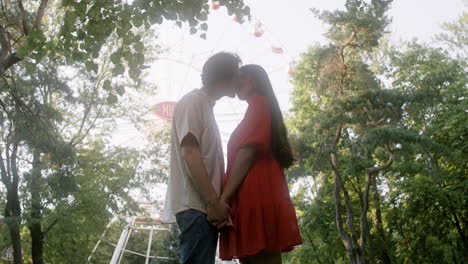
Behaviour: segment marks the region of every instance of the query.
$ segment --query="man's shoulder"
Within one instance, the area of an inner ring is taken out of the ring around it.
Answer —
[[[177,103],[175,107],[177,112],[177,109],[188,109],[186,108],[192,109],[196,108],[201,107],[204,105],[204,98],[200,93],[199,89],[195,89],[188,93],[183,96]]]
[[[206,103],[204,97],[200,94],[199,90],[193,90],[182,97],[175,106],[173,119],[176,120],[185,119],[187,115],[193,118],[202,119],[206,112]]]

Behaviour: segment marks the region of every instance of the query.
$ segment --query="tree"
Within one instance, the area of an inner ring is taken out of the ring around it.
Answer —
[[[468,28],[467,30],[468,22],[468,13],[464,12],[457,20],[451,23],[444,23],[443,26],[444,32],[436,36],[436,40],[448,46],[451,51],[455,51],[456,54],[460,59],[464,59],[468,58]]]
[[[3,142],[0,148],[0,169],[2,182],[6,189],[5,220],[8,225],[13,246],[15,263],[21,263],[21,226],[26,219],[31,237],[33,263],[42,263],[44,237],[57,222],[44,226],[43,215],[46,205],[55,208],[47,199],[51,189],[43,189],[50,175],[72,173],[78,148],[89,141],[97,121],[111,121],[118,117],[117,100],[125,93],[125,87],[138,87],[142,85],[141,75],[152,56],[145,53],[148,47],[144,32],[150,31],[151,25],[161,23],[163,19],[174,20],[179,26],[183,22],[188,22],[192,33],[202,32],[200,36],[205,37],[208,6],[206,1],[134,1],[130,4],[111,1],[51,1],[43,0],[39,3],[20,1],[0,1],[0,76],[2,80],[0,92],[1,120]],[[241,1],[227,1],[219,1],[228,7],[228,12],[237,14],[240,19],[250,11]],[[82,86],[70,85],[69,76],[85,76]],[[28,188],[27,203],[19,196],[23,183]],[[65,199],[71,190],[65,190],[59,199]],[[22,212],[22,201],[26,208],[26,212]],[[127,82],[128,78],[133,81],[133,85]],[[27,10],[36,10],[32,14]],[[71,73],[68,77],[64,72]],[[67,186],[73,188],[73,183]]]
[[[333,195],[333,183],[329,181],[329,175],[322,174],[304,177],[305,176],[298,174],[297,168],[289,172],[290,179],[296,179],[297,176],[300,180],[296,184],[300,183],[297,192],[293,197],[293,201],[296,206],[296,210],[301,231],[303,237],[304,245],[295,249],[293,252],[285,255],[286,260],[285,263],[306,264],[329,264],[333,263],[338,264],[346,263],[347,258],[345,249],[341,241],[337,235],[336,230]]]
[[[142,0],[134,1],[130,4],[119,1],[107,1],[103,0],[95,1],[57,1],[41,0],[39,4],[33,1],[9,1],[1,0],[0,33],[0,72],[2,76],[12,66],[25,59],[32,59],[36,63],[46,56],[59,53],[63,55],[68,63],[85,63],[89,70],[97,70],[96,61],[109,38],[116,35],[121,42],[113,48],[114,58],[113,72],[117,75],[121,75],[128,70],[128,74],[136,81],[145,67],[144,56],[142,52],[144,44],[140,38],[133,33],[143,27],[147,30],[154,24],[160,24],[164,19],[176,21],[180,26],[182,22],[188,22],[191,28],[191,33],[203,32],[199,35],[204,38],[208,27],[206,22],[209,10],[208,1],[160,1]],[[244,5],[243,1],[221,0],[219,4],[227,6],[229,14],[235,13],[242,22],[244,15],[249,15],[249,8]],[[57,26],[44,29],[44,24],[51,20],[55,21]],[[32,14],[27,10],[35,10]]]
[[[293,101],[297,131],[305,131],[309,135],[315,135],[306,142],[312,145],[316,156],[317,171],[332,172],[334,176],[334,197],[337,229],[351,263],[365,263],[368,234],[368,213],[371,188],[377,174],[393,165],[395,154],[395,147],[402,135],[408,139],[412,137],[397,127],[402,114],[401,108],[404,101],[400,94],[384,89],[366,64],[365,57],[366,53],[377,47],[388,21],[385,15],[391,1],[373,1],[369,3],[361,1],[346,1],[346,11],[324,12],[316,12],[322,20],[330,24],[327,36],[332,43],[328,46],[316,46],[303,56],[294,79],[296,88]],[[355,192],[359,205],[359,210],[353,209],[351,191]],[[301,108],[307,104],[310,112],[305,112]],[[353,215],[358,212],[358,219]],[[356,219],[360,224],[355,224]]]
[[[335,228],[351,263],[462,263],[466,262],[466,202],[462,193],[466,192],[466,114],[466,88],[467,84],[465,62],[443,50],[414,42],[388,47],[385,42],[378,43],[386,20],[371,15],[380,13],[373,8],[379,7],[378,0],[364,5],[359,1],[347,1],[346,11],[318,13],[331,25],[327,35],[331,42],[328,46],[314,45],[303,55],[294,77],[293,109],[290,124],[295,146],[301,157],[299,165],[289,174],[313,194],[308,197],[299,192],[298,200],[305,197],[307,202],[298,202],[305,247],[289,257],[297,263],[338,263],[342,261],[335,247],[330,248],[321,244],[337,245],[324,224],[330,219],[330,201],[334,202]]]
[[[392,172],[388,176],[390,190],[389,194],[390,206],[389,222],[395,226],[394,234],[401,237],[398,252],[411,263],[430,262],[435,261],[439,263],[464,263],[468,259],[467,250],[466,208],[467,204],[463,196],[468,183],[465,176],[467,172],[466,146],[465,139],[467,135],[463,126],[467,121],[462,109],[467,107],[467,85],[465,61],[458,57],[452,58],[447,51],[412,42],[391,51],[390,69],[388,75],[393,87],[410,92],[418,99],[407,105],[404,126],[417,130],[419,134],[431,138],[433,147],[425,151],[407,152],[396,169],[398,173]],[[408,236],[409,229],[413,235]]]

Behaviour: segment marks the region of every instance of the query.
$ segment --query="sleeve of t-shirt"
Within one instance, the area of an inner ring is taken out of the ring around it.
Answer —
[[[184,104],[177,105],[177,109],[174,118],[174,123],[177,133],[179,144],[181,144],[183,139],[190,133],[196,138],[199,144],[201,143],[201,138],[203,130],[203,112],[202,105],[192,101]]]
[[[249,145],[253,145],[260,148],[261,152],[267,150],[270,145],[271,131],[270,108],[268,100],[263,96],[255,96],[250,99],[249,106],[243,121],[243,129],[239,146],[241,147]]]

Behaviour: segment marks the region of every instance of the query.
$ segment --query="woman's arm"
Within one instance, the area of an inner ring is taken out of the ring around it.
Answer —
[[[226,184],[220,199],[224,201],[228,202],[234,193],[235,193],[242,183],[253,163],[255,156],[255,146],[247,146],[240,148],[237,152],[235,160]]]

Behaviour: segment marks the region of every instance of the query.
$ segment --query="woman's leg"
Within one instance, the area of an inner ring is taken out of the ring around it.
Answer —
[[[281,253],[271,253],[261,252],[257,254],[249,256],[240,260],[242,264],[282,264],[282,262]]]
[[[263,257],[263,253],[260,252],[260,253],[253,255],[251,255],[241,259],[241,264],[264,264]]]
[[[275,253],[264,253],[263,260],[264,258],[264,264],[282,264],[282,260],[281,253],[279,252]]]
[[[240,264],[250,264],[250,263],[247,258],[244,258],[240,259]]]

